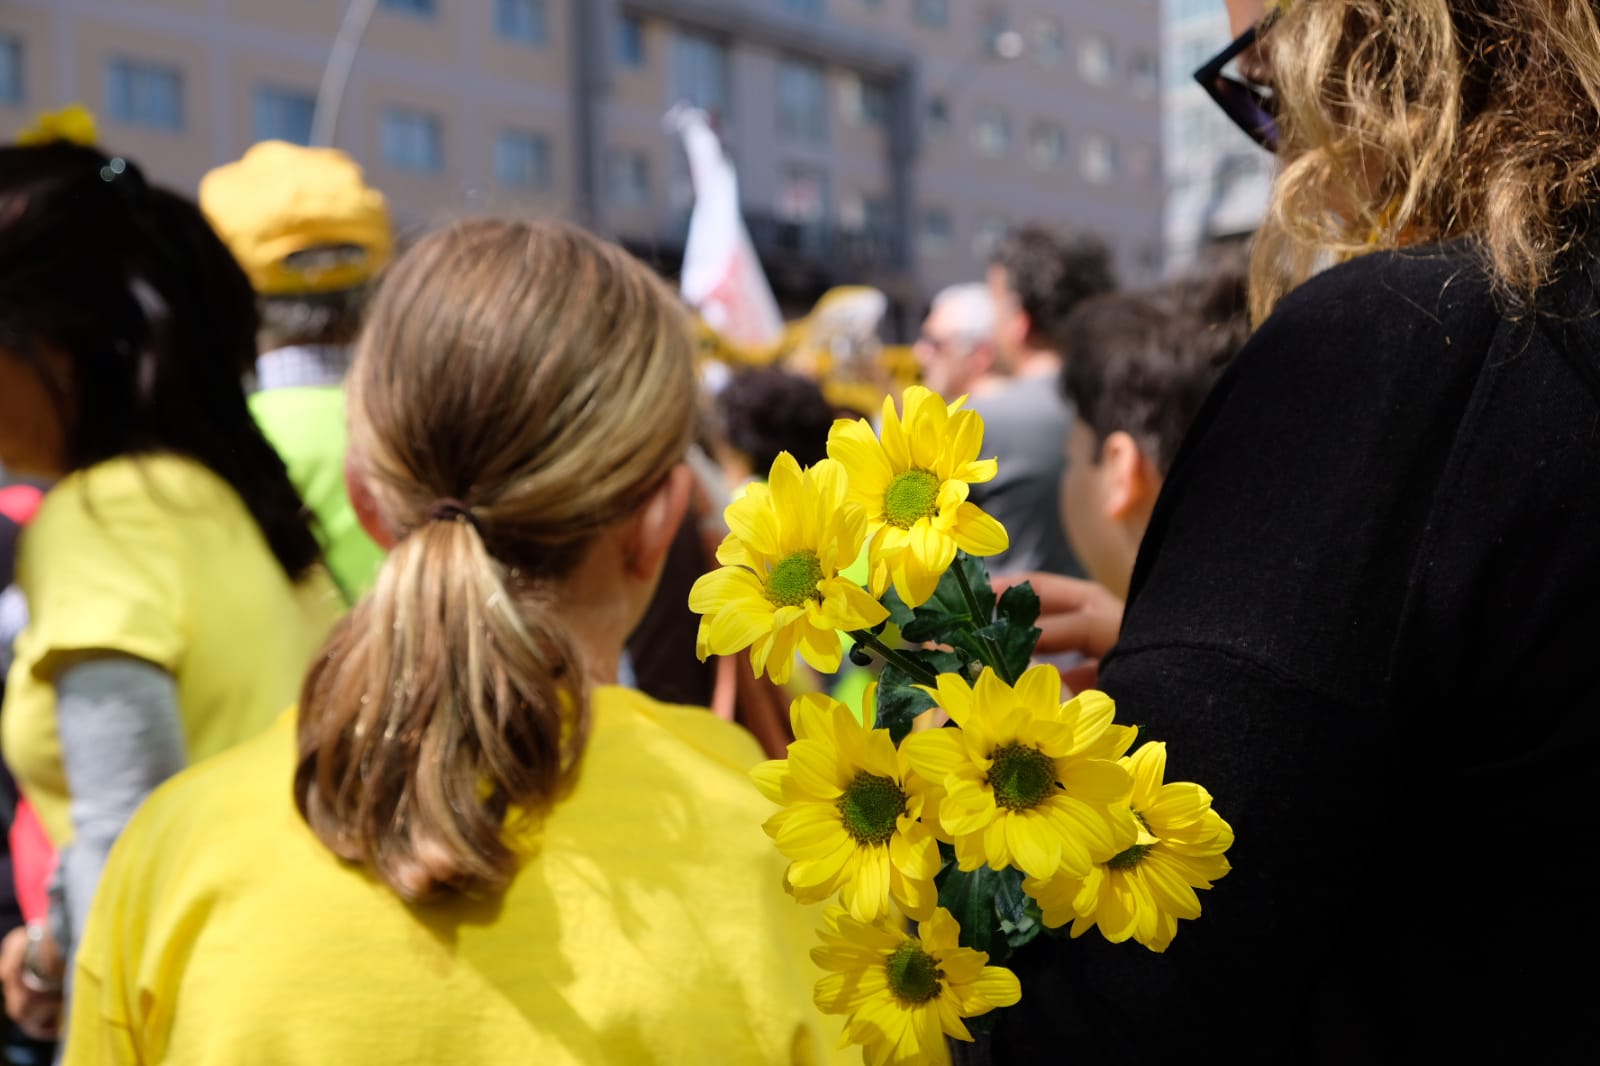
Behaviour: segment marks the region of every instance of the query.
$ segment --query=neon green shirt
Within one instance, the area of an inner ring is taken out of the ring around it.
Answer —
[[[258,425],[286,464],[291,480],[317,519],[317,532],[324,549],[327,565],[347,602],[353,602],[369,589],[385,557],[382,549],[364,532],[351,505],[344,477],[347,436],[344,392],[339,386],[279,387],[251,395],[250,405]]]

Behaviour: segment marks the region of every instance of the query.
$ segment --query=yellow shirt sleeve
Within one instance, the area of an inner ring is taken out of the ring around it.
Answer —
[[[112,461],[73,476],[52,490],[25,535],[19,562],[19,579],[29,598],[30,620],[25,638],[35,677],[48,681],[72,658],[84,652],[113,651],[143,659],[172,672],[187,642],[184,634],[187,597],[181,569],[183,554],[157,494],[139,481],[141,470],[131,461]]]

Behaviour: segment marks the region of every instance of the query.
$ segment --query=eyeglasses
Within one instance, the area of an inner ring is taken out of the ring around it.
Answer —
[[[1277,151],[1279,137],[1275,103],[1269,88],[1224,74],[1225,67],[1258,42],[1277,18],[1274,11],[1254,25],[1196,71],[1194,77],[1227,116],[1257,144],[1269,151]]]

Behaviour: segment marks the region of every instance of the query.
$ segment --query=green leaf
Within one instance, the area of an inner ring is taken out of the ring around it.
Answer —
[[[995,902],[997,916],[1002,920],[1015,924],[1021,922],[1025,916],[1027,896],[1022,887],[1024,876],[1021,871],[1010,866],[996,873]]]
[[[881,605],[890,612],[887,621],[902,629],[914,619],[913,610],[904,602],[895,589],[891,586],[880,599]]]
[[[1000,598],[998,604],[998,618],[1002,621],[1024,628],[1031,627],[1037,620],[1041,611],[1040,599],[1029,583],[1024,582],[1008,589]]]
[[[894,666],[885,664],[880,674],[877,695],[877,723],[879,727],[887,729],[896,745],[910,732],[914,718],[936,705],[933,698],[916,687],[912,679]]]
[[[1011,676],[1018,677],[1029,668],[1034,650],[1042,631],[1033,626],[1023,627],[1001,621],[979,629],[977,636],[993,643]]]
[[[939,887],[939,903],[954,916],[960,927],[960,945],[991,954],[991,962],[997,962],[1009,953],[1009,948],[1000,930],[995,898],[1002,873],[981,865],[976,871],[963,871],[954,866],[947,870]]]

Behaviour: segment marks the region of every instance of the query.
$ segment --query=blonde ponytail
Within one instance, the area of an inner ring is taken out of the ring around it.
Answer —
[[[598,532],[639,506],[684,454],[693,410],[692,335],[671,291],[623,251],[566,226],[473,221],[425,238],[397,264],[378,295],[350,382],[352,442],[368,487],[399,539],[370,595],[336,628],[305,682],[301,701],[296,799],[305,821],[335,855],[365,865],[406,900],[504,888],[520,861],[505,835],[505,820],[516,811],[537,814],[558,798],[577,770],[587,733],[585,667],[561,619],[558,588]]]

